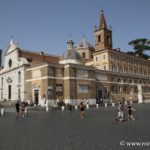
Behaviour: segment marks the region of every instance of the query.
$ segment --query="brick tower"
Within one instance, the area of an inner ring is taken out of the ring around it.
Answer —
[[[105,19],[105,17],[103,11],[104,10],[101,10],[100,21],[100,23],[98,29],[97,29],[96,25],[94,30],[95,40],[95,47],[96,51],[102,50],[105,49],[112,49],[112,31],[111,26],[108,30],[107,25]]]

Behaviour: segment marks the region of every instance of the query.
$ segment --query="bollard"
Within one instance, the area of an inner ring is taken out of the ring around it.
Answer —
[[[1,116],[4,116],[5,115],[5,111],[3,107],[1,110]]]
[[[125,101],[125,105],[127,105],[127,101]]]
[[[25,114],[27,114],[28,113],[27,106],[25,109]]]
[[[98,109],[99,108],[99,104],[96,104],[96,108]]]
[[[115,103],[112,103],[112,107],[116,106],[115,105]]]
[[[89,109],[89,104],[88,105],[87,103],[86,108]]]
[[[105,107],[107,107],[107,103],[105,103]]]
[[[49,111],[49,107],[47,105],[46,110],[48,113]]]
[[[62,107],[62,111],[64,111],[65,107],[63,105]]]
[[[78,108],[78,105],[75,105],[75,110],[79,109]]]

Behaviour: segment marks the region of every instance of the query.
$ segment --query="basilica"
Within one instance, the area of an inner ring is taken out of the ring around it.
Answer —
[[[75,45],[71,37],[67,42],[65,53],[60,56],[50,54],[46,54],[43,52],[38,52],[25,50],[18,46],[12,39],[5,51],[4,58],[4,64],[0,68],[0,100],[11,100],[13,101],[19,99],[23,101],[32,101],[37,104],[42,105],[46,102],[50,105],[55,104],[57,99],[60,99],[67,103],[74,105],[79,104],[84,99],[88,99],[89,103],[92,105],[96,103],[96,99],[100,99],[109,102],[116,102],[121,100],[128,101],[135,101],[142,102],[145,100],[150,99],[150,60],[143,59],[136,56],[130,55],[118,49],[113,48],[112,37],[112,27],[108,28],[103,11],[101,10],[99,26],[94,28],[95,45],[94,46],[86,40],[86,36],[83,36],[80,42]],[[2,55],[2,51],[0,51],[0,55]]]

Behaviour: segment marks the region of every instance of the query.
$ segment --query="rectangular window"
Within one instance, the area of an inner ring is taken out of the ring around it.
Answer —
[[[101,42],[101,36],[99,34],[98,38],[98,42]]]
[[[106,58],[106,55],[104,53],[103,55],[103,60],[107,59]]]
[[[96,55],[95,60],[97,63],[98,61],[98,57]]]
[[[110,54],[110,60],[113,60],[114,58],[113,54]]]
[[[61,84],[56,84],[56,91],[61,91],[62,93],[63,89],[63,85]]]
[[[103,68],[103,70],[106,70],[106,65],[104,65]]]
[[[106,95],[108,92],[107,87],[104,87],[104,91]]]
[[[83,52],[82,55],[83,58],[85,58],[85,52]]]
[[[89,86],[86,84],[79,84],[78,88],[78,92],[81,93],[88,93]]]

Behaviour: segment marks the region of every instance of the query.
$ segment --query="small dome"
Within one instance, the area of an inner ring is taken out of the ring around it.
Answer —
[[[67,50],[62,56],[61,58],[60,56],[60,59],[59,63],[62,64],[72,63],[75,64],[83,64],[83,60],[81,56],[79,55],[81,54],[77,54],[79,53],[75,50],[74,49],[70,50]]]
[[[84,35],[81,40],[82,41],[79,41],[78,45],[77,43],[76,49],[85,48],[90,49],[94,49],[93,45],[86,40]]]
[[[73,42],[72,40],[68,40],[67,45],[67,49],[65,53],[60,57],[60,59],[59,63],[62,64],[66,64],[70,63],[75,64],[84,64],[83,61],[83,60],[79,53],[74,49],[73,45],[70,45],[74,43]]]

